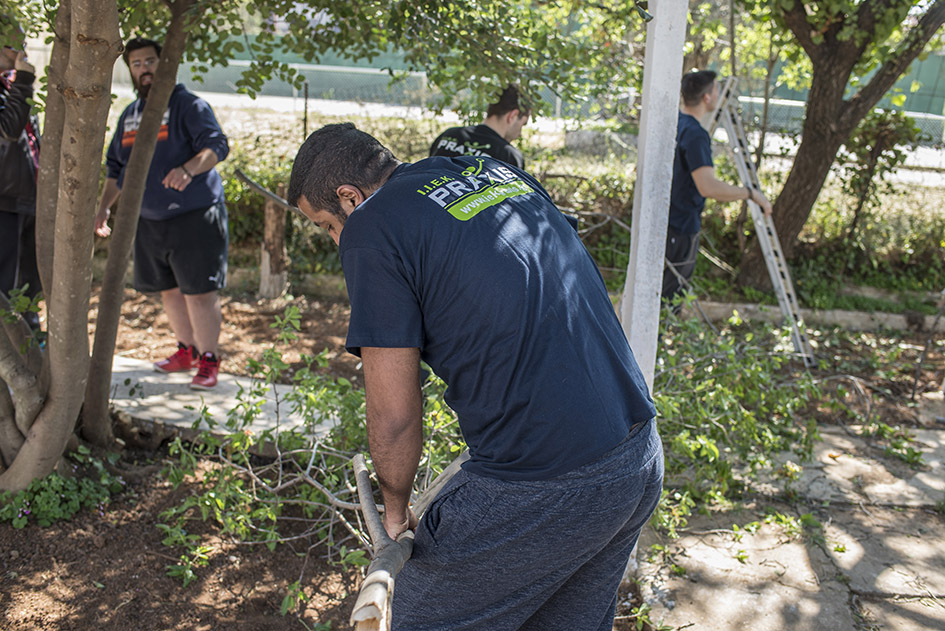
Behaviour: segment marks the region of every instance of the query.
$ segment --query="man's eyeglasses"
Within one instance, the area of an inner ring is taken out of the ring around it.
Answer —
[[[155,57],[151,57],[143,60],[135,60],[130,63],[130,67],[137,69],[139,68],[146,67],[151,68],[157,65],[159,59]]]

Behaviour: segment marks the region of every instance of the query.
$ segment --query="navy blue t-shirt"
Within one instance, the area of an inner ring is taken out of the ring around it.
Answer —
[[[693,116],[680,112],[677,129],[677,141],[673,168],[669,220],[669,226],[681,234],[697,234],[701,227],[701,215],[705,205],[705,197],[699,194],[691,174],[694,170],[706,166],[713,166],[711,151],[711,140],[708,133]]]
[[[557,476],[593,461],[625,439],[631,425],[655,417],[655,409],[596,266],[575,231],[538,182],[524,172],[488,157],[431,158],[398,167],[388,181],[349,216],[340,238],[340,254],[352,307],[346,349],[359,356],[361,347],[418,347],[422,358],[447,383],[446,401],[456,412],[472,457],[465,467],[474,473],[506,479],[537,480]]]
[[[438,136],[431,145],[429,155],[450,157],[487,155],[521,169],[525,167],[523,154],[494,130],[485,123],[473,126],[449,128]]]

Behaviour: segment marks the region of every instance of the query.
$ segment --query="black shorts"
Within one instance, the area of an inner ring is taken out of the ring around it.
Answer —
[[[208,208],[191,211],[166,220],[139,219],[134,248],[134,288],[142,292],[159,292],[179,287],[183,294],[203,294],[221,289],[225,286],[228,248],[227,211],[224,203],[220,202]]]
[[[676,232],[673,228],[668,228],[665,254],[668,264],[664,266],[661,296],[666,300],[671,300],[676,294],[681,292],[683,288],[677,276],[669,268],[670,263],[678,274],[688,281],[692,278],[696,265],[699,242],[699,234],[689,234]]]

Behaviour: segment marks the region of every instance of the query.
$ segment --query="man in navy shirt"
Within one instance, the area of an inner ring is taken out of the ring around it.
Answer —
[[[209,105],[178,83],[171,95],[148,174],[135,241],[134,262],[134,286],[140,292],[160,292],[164,309],[177,340],[178,351],[153,365],[160,372],[198,371],[190,384],[193,389],[205,390],[216,386],[219,371],[218,344],[222,318],[218,291],[225,286],[228,244],[227,218],[222,181],[214,166],[228,155],[228,143]],[[106,154],[107,176],[95,225],[95,233],[106,238],[111,231],[107,223],[111,207],[119,197],[141,115],[160,57],[161,45],[151,40],[135,38],[127,43],[123,54],[139,98],[124,110]]]
[[[346,348],[362,358],[365,382],[367,435],[385,504],[384,525],[392,538],[416,527],[414,554],[398,577],[393,602],[393,628],[414,630],[473,629],[611,630],[617,589],[631,550],[660,497],[663,465],[654,407],[595,264],[572,227],[534,177],[488,157],[431,158],[404,165],[373,138],[348,123],[326,126],[311,135],[297,154],[287,197],[338,243],[352,308]],[[422,449],[421,359],[447,383],[446,401],[456,413],[471,458],[430,505],[419,525],[408,504]]]
[[[489,106],[483,123],[475,126],[455,127],[449,128],[436,138],[430,148],[430,156],[439,156],[454,157],[465,155],[487,155],[524,170],[524,157],[520,151],[510,143],[520,138],[522,129],[530,118],[530,109],[526,104],[518,86],[512,83],[502,93],[498,101]]]
[[[662,296],[668,302],[683,289],[679,277],[689,281],[695,268],[702,214],[706,198],[724,201],[751,200],[760,205],[766,214],[771,214],[771,204],[760,190],[734,186],[721,181],[715,175],[712,159],[710,136],[699,122],[715,109],[720,95],[715,71],[688,72],[682,79],[681,91],[683,104],[679,114],[676,149],[674,161],[666,251],[667,264],[663,273]]]

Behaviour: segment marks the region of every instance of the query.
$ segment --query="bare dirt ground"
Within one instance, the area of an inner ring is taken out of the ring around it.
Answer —
[[[6,631],[193,630],[345,629],[360,578],[356,571],[326,562],[324,548],[309,548],[308,544],[281,545],[271,552],[260,546],[239,545],[218,537],[214,539],[208,566],[199,570],[197,580],[185,588],[179,580],[167,576],[167,567],[177,561],[175,550],[162,545],[163,534],[155,527],[160,512],[174,505],[199,486],[191,481],[174,490],[160,472],[164,452],[125,453],[125,463],[141,468],[127,491],[99,512],[81,512],[73,519],[44,529],[32,523],[20,531],[5,523],[0,526],[0,628]],[[246,375],[247,360],[255,358],[275,341],[274,316],[283,315],[288,299],[260,301],[247,295],[228,294],[223,297],[224,328],[221,337],[221,354],[226,372]],[[328,351],[330,372],[349,377],[356,373],[357,360],[344,352],[343,343],[347,328],[347,304],[299,297],[291,301],[302,313],[300,338],[284,355],[293,367],[302,367],[301,355]],[[116,350],[141,359],[160,359],[177,348],[157,299],[127,290]],[[282,616],[279,608],[290,584],[300,580],[308,599],[297,612]],[[94,322],[98,302],[94,297],[89,321]]]
[[[43,528],[32,524],[19,531],[6,524],[0,525],[0,628],[8,631],[191,630],[238,630],[301,629],[325,631],[349,628],[347,622],[360,578],[357,571],[327,562],[325,549],[298,542],[271,551],[215,537],[207,566],[198,570],[198,579],[187,587],[167,575],[167,566],[177,561],[174,550],[161,544],[162,534],[155,526],[159,513],[198,488],[191,481],[174,490],[160,472],[164,452],[126,452],[125,462],[140,467],[140,475],[129,482],[129,490],[99,511],[83,512],[70,521]],[[263,300],[230,292],[223,298],[224,326],[220,347],[225,371],[245,375],[247,363],[275,340],[276,331],[270,326],[288,305],[288,299]],[[348,305],[336,299],[295,298],[292,303],[302,311],[300,339],[284,355],[293,366],[302,366],[300,356],[327,350],[332,373],[348,377],[357,373],[357,360],[344,352],[343,343],[347,327]],[[174,351],[175,343],[156,299],[129,291],[123,310],[117,351],[145,359],[158,359]],[[279,608],[289,585],[299,580],[308,599],[297,612],[282,616]],[[616,629],[628,630],[636,627],[628,616],[632,595],[621,593]],[[909,411],[902,406],[885,404],[880,413],[891,422],[909,423]],[[859,374],[876,389],[903,390],[905,379],[892,383],[875,375]],[[922,383],[936,383],[943,358],[937,354],[928,361]],[[813,411],[821,423],[837,422],[830,410]],[[917,350],[924,342],[924,334],[907,341]],[[97,304],[93,301],[90,319],[94,320]]]

